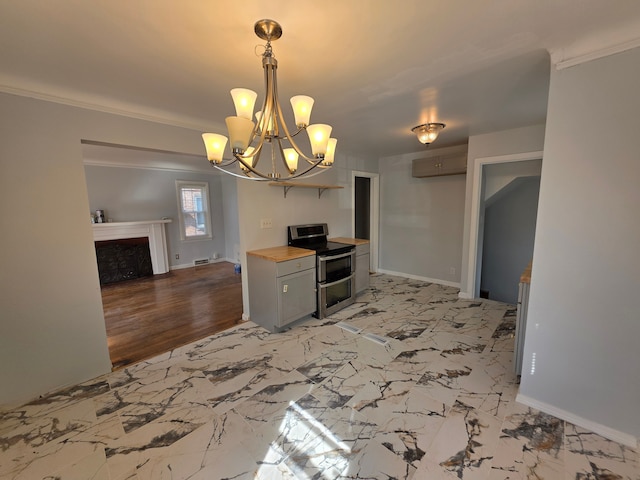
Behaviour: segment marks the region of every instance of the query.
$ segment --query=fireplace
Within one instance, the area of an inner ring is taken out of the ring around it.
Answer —
[[[118,222],[98,224],[93,224],[93,236],[98,256],[98,244],[108,241],[123,241],[129,239],[133,240],[116,249],[113,245],[124,242],[117,242],[111,245],[112,253],[117,250],[122,255],[127,258],[127,262],[132,263],[132,251],[145,250],[148,255],[140,267],[144,270],[146,264],[150,263],[152,274],[161,274],[169,272],[169,267],[165,223],[171,223],[171,219],[131,222]],[[144,241],[143,247],[139,244]],[[127,268],[132,269],[131,265]]]
[[[153,275],[153,271],[149,247],[149,241],[148,237],[113,240],[99,241],[95,242],[96,253],[100,285],[104,285]]]

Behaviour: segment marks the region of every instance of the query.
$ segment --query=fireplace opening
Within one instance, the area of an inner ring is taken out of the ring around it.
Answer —
[[[153,270],[149,246],[149,237],[96,241],[95,243],[100,285],[104,285],[153,275]]]

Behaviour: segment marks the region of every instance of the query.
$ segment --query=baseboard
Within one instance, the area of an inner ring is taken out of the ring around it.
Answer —
[[[172,265],[169,270],[177,270],[195,267],[193,263],[187,263],[189,264]],[[209,261],[209,264],[225,262],[233,263],[237,263],[235,261],[230,259],[224,258],[217,258],[219,259],[214,259]]]
[[[516,397],[516,401],[523,404],[581,427],[594,432],[608,439],[627,446],[636,450],[640,445],[640,440],[631,435],[583,418],[559,408],[518,393]]]
[[[170,270],[177,270],[189,268],[194,267],[194,266],[191,262],[191,264],[171,265]]]
[[[415,275],[392,271],[387,270],[378,268],[377,273],[387,274],[389,275],[402,277],[417,280],[458,288],[460,288],[460,283],[452,282],[444,280],[436,279]]]
[[[460,291],[458,295],[459,298],[464,299],[474,299],[475,297],[469,293]]]

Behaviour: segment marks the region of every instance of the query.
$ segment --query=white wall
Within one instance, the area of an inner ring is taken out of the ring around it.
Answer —
[[[480,159],[505,155],[511,155],[532,152],[542,151],[544,143],[545,125],[534,125],[536,126],[525,127],[469,137],[467,170],[465,194],[464,217],[464,225],[462,241],[462,261],[460,283],[460,295],[471,299],[475,296],[469,281],[470,267],[470,249],[476,247],[475,235],[471,228],[473,195],[473,182],[476,171],[479,167]],[[481,253],[481,242],[478,242],[480,249]]]
[[[207,258],[212,260],[215,253],[226,257],[226,230],[223,212],[223,180],[233,182],[232,178],[221,179],[220,175],[132,168],[86,165],[85,170],[91,213],[99,208],[105,210],[107,217],[119,222],[160,219],[167,216],[174,221],[166,225],[169,261],[170,267],[185,266],[192,266],[195,259]],[[212,223],[212,239],[181,240],[176,187],[176,180],[206,182],[209,186],[209,207]],[[179,259],[174,258],[179,254]]]
[[[466,145],[455,147],[429,150],[428,155],[424,151],[411,154],[383,158],[379,160],[380,186],[380,250],[379,267],[381,271],[398,273],[457,286],[460,278],[465,186],[465,175],[459,175],[425,178],[412,178],[412,159],[466,152]]]
[[[522,395],[543,405],[638,438],[640,434],[640,347],[640,318],[637,299],[640,282],[640,217],[638,213],[640,202],[640,157],[638,153],[638,132],[640,128],[640,94],[640,48],[628,51],[552,73],[535,246],[521,390]]]
[[[1,234],[0,262],[0,405],[28,400],[60,387],[86,381],[111,370],[109,359],[91,225],[89,221],[89,205],[82,158],[81,139],[197,154],[202,154],[200,132],[5,94],[0,94],[0,228]]]

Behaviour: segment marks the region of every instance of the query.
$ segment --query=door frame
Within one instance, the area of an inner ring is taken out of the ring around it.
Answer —
[[[379,182],[379,173],[366,172],[352,170],[351,174],[351,235],[355,238],[355,178],[358,177],[370,178],[370,264],[369,268],[371,272],[377,272],[379,259],[379,222],[380,210],[379,193],[380,189]]]
[[[460,292],[458,297],[465,298],[479,298],[480,278],[482,266],[482,252],[478,252],[482,244],[479,237],[481,232],[480,220],[484,203],[482,199],[484,166],[492,164],[507,163],[543,159],[543,151],[534,151],[515,154],[511,154],[498,156],[480,157],[474,159],[474,169],[472,183],[469,244],[467,270],[467,277],[466,292]]]

